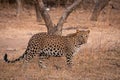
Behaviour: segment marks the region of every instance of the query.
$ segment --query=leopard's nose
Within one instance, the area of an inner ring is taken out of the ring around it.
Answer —
[[[84,43],[80,42],[79,45],[80,45]]]

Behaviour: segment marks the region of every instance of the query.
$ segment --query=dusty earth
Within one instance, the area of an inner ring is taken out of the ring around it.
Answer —
[[[7,53],[10,60],[17,58],[21,55],[22,55],[26,48],[28,41],[33,34],[40,32],[46,32],[46,28],[44,24],[44,21],[38,22],[36,22],[35,12],[34,9],[25,9],[21,16],[16,18],[15,14],[16,14],[15,8],[9,8],[9,9],[0,7],[0,12],[0,80],[119,80],[120,78],[120,14],[120,10],[106,8],[103,13],[102,11],[97,22],[90,21],[91,11],[89,10],[77,10],[72,13],[69,17],[64,25],[63,31],[63,35],[64,35],[75,32],[76,27],[77,28],[82,29],[87,28],[91,30],[89,38],[88,43],[82,46],[81,47],[81,51],[80,49],[79,53],[74,56],[73,60],[74,66],[70,69],[67,68],[64,57],[58,58],[51,58],[45,61],[46,66],[47,64],[47,69],[41,69],[38,65],[38,60],[39,59],[35,58],[29,62],[30,63],[25,64],[22,62],[18,62],[14,64],[8,64],[4,62],[3,57],[5,53]],[[64,10],[63,8],[54,8],[49,11],[49,13],[54,23],[56,24]]]

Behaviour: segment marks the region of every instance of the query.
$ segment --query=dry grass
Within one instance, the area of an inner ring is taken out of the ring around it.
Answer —
[[[39,68],[37,58],[35,58],[28,63],[27,64],[21,63],[23,62],[12,64],[8,64],[3,61],[3,59],[4,53],[8,53],[9,57],[9,59],[14,59],[20,56],[24,51],[27,45],[27,43],[29,39],[33,34],[38,32],[41,31],[46,31],[46,29],[44,26],[39,24],[45,24],[42,22],[38,24],[35,20],[35,14],[33,10],[32,9],[30,13],[24,13],[24,15],[19,18],[19,19],[14,16],[14,11],[13,9],[11,13],[9,10],[4,9],[0,11],[0,80],[119,80],[120,78],[120,38],[119,17],[120,17],[117,11],[112,12],[117,16],[111,16],[110,22],[108,23],[104,22],[105,18],[103,17],[108,15],[100,16],[98,23],[89,21],[90,12],[86,11],[81,12],[77,11],[72,13],[65,24],[65,28],[63,31],[63,35],[74,32],[74,27],[83,28],[80,26],[87,27],[91,30],[91,32],[89,38],[88,43],[82,46],[80,52],[74,56],[73,61],[74,65],[73,65],[72,69],[68,69],[65,62],[65,58],[64,57],[58,58],[51,58],[45,61],[46,66],[47,64],[47,69],[43,69]],[[52,18],[55,23],[57,22],[61,12],[64,10],[60,8],[49,12]],[[80,15],[76,17],[76,15]],[[108,25],[111,24],[111,26]]]

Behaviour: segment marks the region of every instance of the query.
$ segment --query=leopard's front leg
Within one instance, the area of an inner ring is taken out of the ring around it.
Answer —
[[[47,68],[43,63],[44,60],[49,58],[50,57],[42,54],[40,54],[39,57],[39,67],[43,68]]]
[[[73,56],[72,52],[68,54],[66,54],[66,59],[68,67],[71,68],[72,66],[72,60]]]

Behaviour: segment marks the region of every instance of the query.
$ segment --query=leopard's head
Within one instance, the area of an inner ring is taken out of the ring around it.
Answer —
[[[83,44],[87,43],[88,38],[90,31],[91,30],[76,30],[76,43],[78,46]]]

